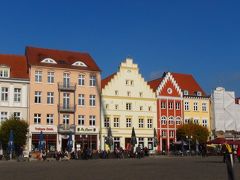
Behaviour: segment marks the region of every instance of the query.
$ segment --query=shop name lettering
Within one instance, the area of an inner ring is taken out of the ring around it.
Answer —
[[[35,127],[35,130],[38,131],[54,131],[54,129],[49,127],[45,128]]]
[[[77,130],[85,132],[91,132],[95,131],[95,129],[85,128],[80,128]]]

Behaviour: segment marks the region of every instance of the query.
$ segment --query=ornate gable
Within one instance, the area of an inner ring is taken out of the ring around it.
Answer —
[[[178,96],[182,97],[182,93],[180,88],[178,84],[170,72],[169,72],[165,74],[165,76],[157,89],[157,94],[161,96],[174,96],[174,97]]]

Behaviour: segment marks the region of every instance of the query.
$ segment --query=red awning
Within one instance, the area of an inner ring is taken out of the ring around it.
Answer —
[[[232,145],[240,145],[240,140],[227,140],[224,138],[217,138],[213,140],[207,142],[207,144],[222,144],[226,143]]]

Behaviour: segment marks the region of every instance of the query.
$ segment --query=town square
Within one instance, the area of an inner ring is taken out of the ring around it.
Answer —
[[[240,179],[240,70],[240,45],[239,2],[231,2],[226,0],[178,1],[149,0],[113,1],[82,0],[24,1],[0,1],[0,157],[0,179],[198,179],[235,180]]]

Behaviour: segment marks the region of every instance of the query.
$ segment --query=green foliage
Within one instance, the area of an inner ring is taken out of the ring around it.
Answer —
[[[2,123],[0,129],[0,139],[2,143],[4,149],[8,148],[7,147],[8,142],[10,133],[10,130],[13,130],[14,142],[15,147],[18,149],[18,148],[23,146],[26,144],[27,136],[26,137],[28,130],[28,125],[26,121],[17,119],[16,118],[12,116],[7,120]]]
[[[186,139],[186,136],[191,137],[192,135],[192,140],[195,142],[197,139],[199,143],[206,143],[208,139],[209,133],[208,129],[207,128],[197,124],[193,124],[191,121],[189,124],[185,124],[181,126],[181,127],[177,129],[177,139],[181,140],[182,139]]]

